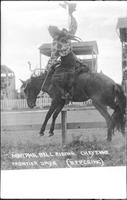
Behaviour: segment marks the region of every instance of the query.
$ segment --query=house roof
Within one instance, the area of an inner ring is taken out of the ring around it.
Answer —
[[[5,65],[1,65],[1,73],[14,73],[10,68]]]
[[[77,55],[91,55],[93,52],[94,56],[96,54],[98,54],[98,49],[97,42],[95,41],[89,41],[87,42],[73,42],[72,44],[73,52]],[[43,44],[39,47],[40,53],[46,56],[49,56],[50,58],[51,54],[51,43],[45,43]]]
[[[127,28],[127,18],[118,18],[117,27],[118,29],[123,28]]]

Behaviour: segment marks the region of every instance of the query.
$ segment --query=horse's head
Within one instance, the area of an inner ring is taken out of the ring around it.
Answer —
[[[39,93],[41,89],[42,81],[41,76],[36,76],[38,77],[32,77],[29,79],[25,81],[22,81],[23,85],[22,83],[21,89],[23,89],[23,91],[24,91],[28,106],[31,108],[35,107],[36,105],[36,100]]]

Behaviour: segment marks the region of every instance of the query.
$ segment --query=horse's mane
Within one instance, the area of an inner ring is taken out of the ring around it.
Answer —
[[[36,74],[35,72],[31,75],[30,79],[33,79],[36,78],[34,79],[39,78],[41,77],[42,78],[46,72],[46,69],[43,73],[41,70],[39,74]]]
[[[28,84],[32,84],[34,81],[39,80],[44,78],[47,72],[45,70],[44,72],[40,72],[40,74],[36,75],[37,74],[32,74],[30,78],[25,81],[23,81],[21,87],[19,88],[24,89],[26,88]]]

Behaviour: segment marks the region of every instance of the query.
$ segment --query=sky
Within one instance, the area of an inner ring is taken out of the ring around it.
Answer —
[[[64,9],[58,4],[62,2],[56,1],[2,1],[1,12],[1,64],[6,65],[14,71],[16,78],[16,89],[20,90],[19,89],[21,85],[20,79],[25,80],[30,77],[31,73],[28,66],[28,61],[30,61],[33,69],[40,67],[39,52],[39,47],[44,43],[48,43],[52,42],[52,38],[49,34],[47,29],[49,25],[57,25],[60,29],[64,28],[68,28],[68,19],[67,10]],[[117,21],[119,17],[127,17],[127,1],[75,1],[77,5],[74,15],[77,21],[78,25],[76,36],[80,37],[84,41],[92,41],[96,40],[98,47],[99,51],[98,58],[98,73],[101,70],[115,81],[118,83],[121,83],[122,77],[122,72],[121,53],[122,55],[121,44],[116,29]],[[47,56],[42,56],[42,67],[45,68],[48,60]]]

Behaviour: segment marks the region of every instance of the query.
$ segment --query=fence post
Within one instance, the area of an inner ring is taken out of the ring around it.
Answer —
[[[61,117],[62,131],[62,144],[63,146],[66,142],[66,138],[67,128],[67,111],[63,110],[65,111],[61,111]]]

